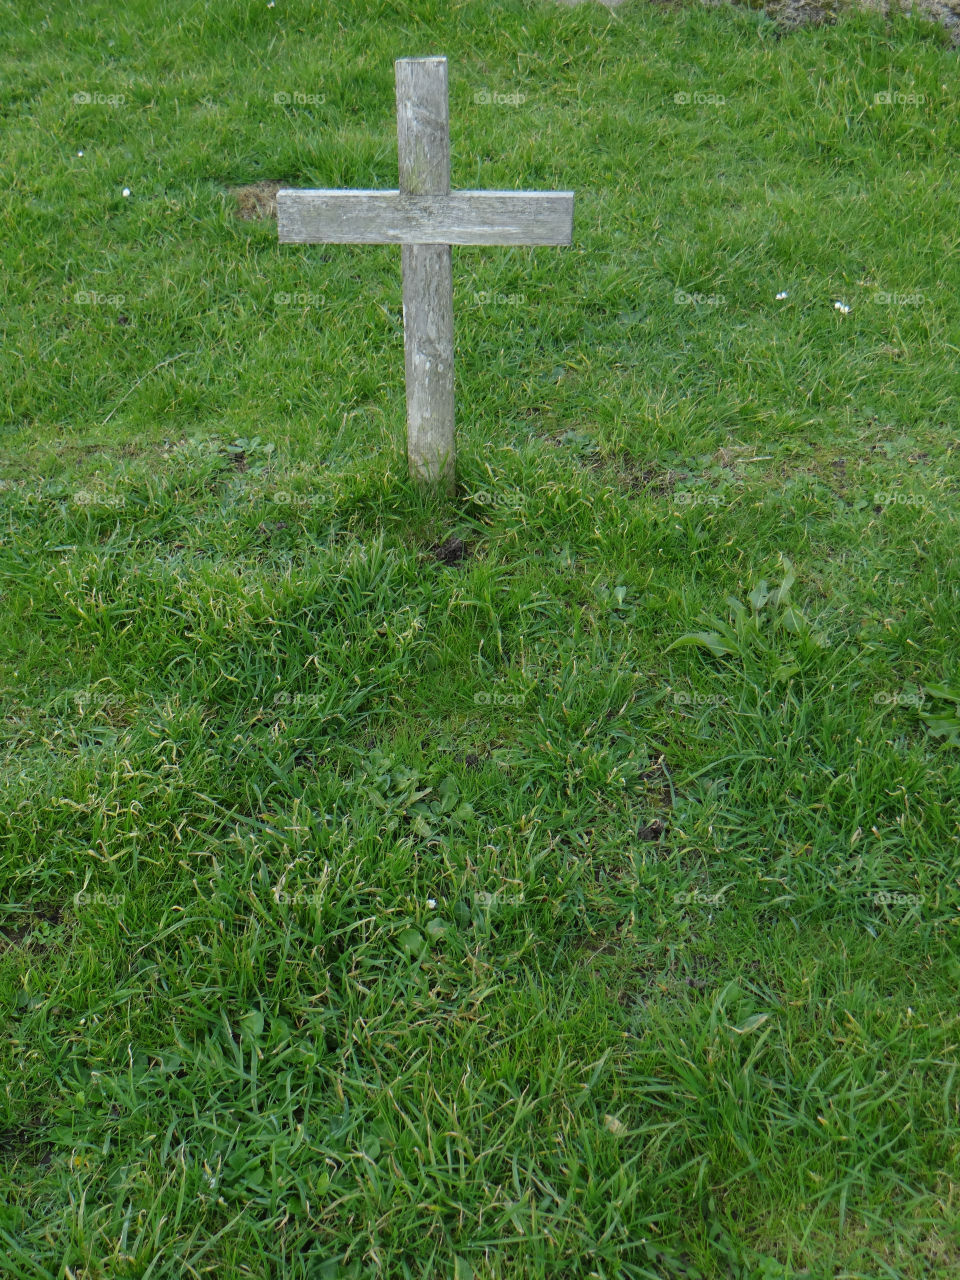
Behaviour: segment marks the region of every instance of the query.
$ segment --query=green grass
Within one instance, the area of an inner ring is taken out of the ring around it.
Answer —
[[[0,1008],[0,1273],[28,1280],[185,1277],[714,1278],[946,1276],[958,1263],[958,981],[960,313],[957,54],[937,27],[856,14],[781,38],[761,12],[520,2],[242,3],[9,4],[0,9],[4,147],[0,474]],[[454,186],[576,189],[573,249],[455,249],[459,489],[450,501],[419,492],[406,478],[399,254],[392,247],[279,247],[273,221],[240,221],[227,188],[270,179],[303,186],[395,186],[394,57],[443,52],[450,58]],[[521,105],[475,104],[479,91],[525,96]],[[282,106],[279,92],[323,100]]]

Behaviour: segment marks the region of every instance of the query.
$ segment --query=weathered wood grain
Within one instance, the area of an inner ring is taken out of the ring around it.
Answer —
[[[485,245],[562,245],[572,243],[573,192],[544,192],[466,191],[440,195],[408,195],[401,191],[281,189],[277,194],[279,238],[283,243],[375,243]]]
[[[408,467],[413,477],[439,483],[451,492],[455,483],[455,423],[452,262],[450,241],[428,241],[421,239],[401,241],[406,386]],[[445,58],[400,59],[395,63],[400,193],[398,199],[406,202],[449,198],[450,176],[447,63]]]
[[[450,192],[450,158],[447,60],[443,56],[396,60],[395,67],[398,140],[399,190],[412,195],[443,194]]]
[[[402,284],[407,417],[407,456],[411,475],[417,478],[442,482],[449,490],[453,489],[456,462],[453,327],[452,259],[450,245],[404,245],[402,249]]]

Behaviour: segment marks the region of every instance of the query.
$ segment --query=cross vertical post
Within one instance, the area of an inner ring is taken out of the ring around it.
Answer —
[[[450,244],[403,244],[401,252],[405,356],[408,462],[411,475],[453,489],[455,470],[455,433],[452,253]],[[450,148],[447,61],[442,56],[395,61],[400,194],[413,196],[450,195]]]

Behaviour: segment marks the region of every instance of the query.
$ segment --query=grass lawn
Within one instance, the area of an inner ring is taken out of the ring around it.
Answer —
[[[959,1266],[960,572],[960,80],[946,33],[919,20],[860,15],[786,35],[752,9],[491,0],[4,2],[0,14],[4,146],[0,454],[0,1274],[28,1280],[211,1277],[678,1280],[943,1277]],[[455,248],[459,487],[451,499],[419,491],[406,477],[400,258],[395,246],[278,246],[274,220],[238,217],[237,186],[396,187],[393,58],[436,53],[450,58],[453,186],[576,190],[573,248]]]

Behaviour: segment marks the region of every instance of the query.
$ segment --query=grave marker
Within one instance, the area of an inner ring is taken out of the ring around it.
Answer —
[[[395,63],[398,128],[399,189],[395,191],[282,189],[277,193],[279,242],[284,243],[399,243],[402,247],[402,271],[409,473],[416,478],[453,485],[455,470],[452,245],[560,245],[572,243],[573,192],[479,191],[451,192],[447,61],[442,57],[400,59]]]

